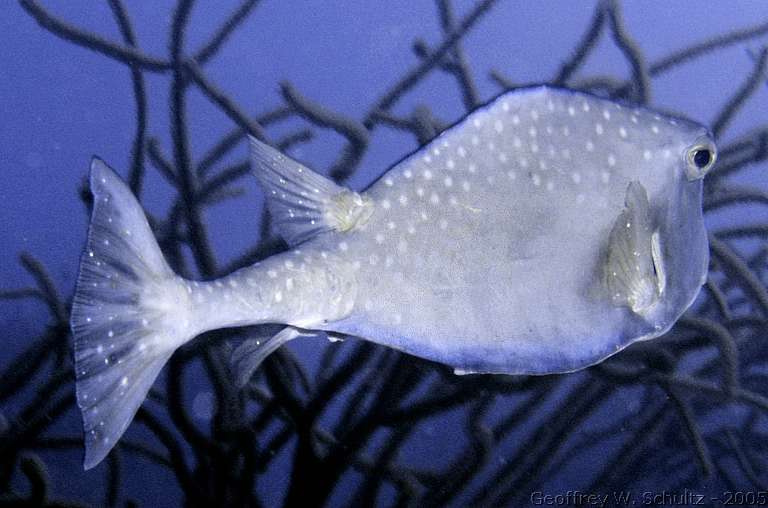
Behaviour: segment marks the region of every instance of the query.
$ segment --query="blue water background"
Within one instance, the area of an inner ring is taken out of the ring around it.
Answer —
[[[19,251],[29,251],[45,264],[63,295],[72,291],[88,222],[79,194],[92,156],[97,154],[126,176],[135,126],[135,103],[127,67],[61,40],[42,30],[16,3],[8,1],[0,14],[0,243],[0,288],[29,287],[33,281],[17,261]],[[361,118],[376,98],[419,60],[410,48],[417,37],[433,44],[442,38],[434,2],[423,0],[354,1],[328,0],[286,1],[266,0],[206,67],[207,75],[250,113],[264,112],[282,104],[278,83],[286,79],[311,100],[355,118]],[[467,36],[464,46],[484,100],[501,91],[486,75],[493,67],[520,84],[550,80],[584,32],[592,15],[594,2],[554,1],[503,1]],[[650,62],[704,38],[768,18],[768,2],[756,0],[723,2],[640,0],[624,3],[625,24]],[[707,124],[754,67],[745,48],[759,48],[757,43],[735,46],[679,68],[653,81],[652,103]],[[262,196],[254,178],[245,180],[245,196],[214,209],[206,216],[219,262],[223,265],[251,244],[258,230]],[[0,368],[46,326],[45,309],[37,302],[0,303]],[[360,190],[417,145],[412,137],[381,127],[375,130],[369,149],[351,185]],[[128,7],[142,50],[153,55],[166,56],[173,1],[131,2]],[[464,114],[460,93],[452,78],[435,72],[394,108],[408,114],[417,103],[427,104],[437,117],[451,122]],[[233,124],[199,93],[192,93],[188,105],[192,154],[199,157]],[[80,0],[46,2],[54,13],[85,29],[117,42],[121,36],[106,3]],[[157,137],[166,156],[171,157],[167,101],[169,86],[166,76],[148,75],[150,135]],[[198,48],[239,2],[200,0],[193,10],[186,48]],[[103,475],[78,471],[77,457],[61,464],[52,464],[51,476],[60,490],[96,502]],[[322,173],[334,161],[345,141],[333,132],[317,131],[314,140],[290,152]],[[629,76],[630,70],[619,51],[605,35],[581,75]],[[768,88],[763,87],[750,101],[746,109],[763,114],[737,117],[724,136],[725,141],[768,120]],[[142,203],[151,211],[162,213],[171,201],[171,189],[149,166]],[[131,471],[131,482],[143,481],[142,499],[163,498],[166,478],[143,478],[140,471]],[[318,354],[326,345],[299,340],[289,347],[305,358]],[[270,131],[275,138],[305,124],[293,119]],[[746,178],[768,188],[768,177],[753,170]],[[243,143],[228,160],[236,162],[248,156]],[[468,11],[474,2],[456,1],[458,14]],[[273,489],[280,490],[287,480],[277,477]]]

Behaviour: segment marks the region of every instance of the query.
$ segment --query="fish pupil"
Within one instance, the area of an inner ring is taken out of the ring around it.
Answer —
[[[711,159],[711,154],[709,150],[705,149],[701,149],[694,152],[693,160],[697,167],[701,169],[705,167],[710,163]]]

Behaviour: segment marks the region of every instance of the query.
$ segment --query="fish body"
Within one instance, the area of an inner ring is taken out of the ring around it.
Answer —
[[[340,234],[316,239],[318,247],[338,251],[338,243],[347,243],[346,257],[359,263],[357,301],[349,317],[336,326],[339,330],[454,366],[463,371],[521,374],[571,371],[596,362],[638,339],[655,337],[666,331],[692,302],[707,275],[708,249],[701,208],[702,179],[688,180],[686,154],[692,146],[712,145],[705,128],[575,92],[542,87],[506,95],[477,111],[393,168],[364,194],[375,203],[376,211],[369,222],[349,239]],[[659,270],[665,269],[667,287],[654,307],[638,314],[621,298],[606,298],[603,271],[609,247],[609,236],[626,204],[628,186],[635,181],[647,192],[651,227],[646,248],[636,256],[652,263],[651,236],[656,230],[661,251]]]
[[[232,355],[240,385],[246,382],[264,357],[285,342],[301,335],[355,336],[453,366],[456,371],[541,374],[572,371],[596,363],[635,341],[656,337],[668,330],[694,300],[707,274],[708,248],[701,207],[702,179],[717,157],[708,131],[697,124],[568,90],[538,87],[506,93],[468,116],[396,165],[362,194],[339,186],[256,140],[251,140],[254,172],[262,184],[277,230],[292,248],[213,282],[191,281],[176,276],[165,263],[138,204],[117,175],[95,159],[90,179],[95,205],[73,309],[78,402],[83,412],[86,432],[86,468],[99,462],[123,433],[163,364],[177,347],[207,329],[263,323],[284,323],[285,329],[273,337],[247,341]]]

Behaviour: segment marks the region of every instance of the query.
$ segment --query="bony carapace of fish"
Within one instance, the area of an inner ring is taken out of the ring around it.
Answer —
[[[123,434],[164,364],[178,347],[209,329],[266,323],[285,325],[275,336],[243,343],[232,356],[238,384],[245,385],[265,356],[298,336],[355,336],[454,367],[457,373],[549,374],[574,371],[599,362],[633,342],[657,337],[667,331],[694,300],[707,275],[708,245],[702,217],[702,179],[716,161],[715,145],[706,129],[692,122],[577,92],[543,86],[509,91],[477,110],[395,165],[363,193],[344,188],[255,139],[251,139],[252,171],[262,185],[276,229],[291,249],[214,281],[192,281],[177,276],[166,263],[141,208],[123,181],[98,158],[91,165],[90,185],[95,201],[72,310],[77,399],[85,423],[85,468],[98,465]]]

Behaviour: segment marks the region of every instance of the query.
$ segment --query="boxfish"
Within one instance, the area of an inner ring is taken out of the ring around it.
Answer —
[[[190,280],[176,275],[166,262],[138,201],[117,174],[98,158],[93,159],[89,173],[93,208],[71,312],[77,399],[85,427],[85,469],[98,465],[124,433],[162,367],[177,348],[207,330],[261,324],[281,324],[278,334],[245,340],[232,354],[233,381],[244,386],[267,355],[295,337],[360,338],[453,367],[456,373],[547,374],[571,372],[597,363],[633,343],[662,336],[694,301],[707,275],[709,248],[702,212],[702,181],[716,160],[716,147],[709,130],[689,120],[571,90],[540,86],[508,91],[474,111],[393,166],[363,192],[343,187],[256,139],[250,138],[252,170],[263,190],[276,233],[284,239],[289,249],[216,280]]]

